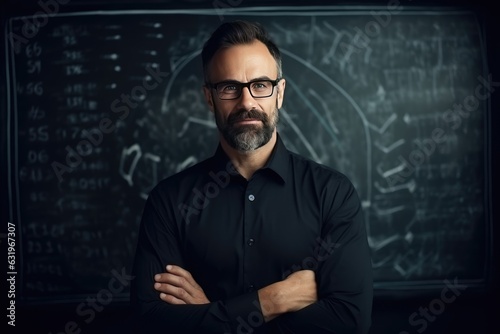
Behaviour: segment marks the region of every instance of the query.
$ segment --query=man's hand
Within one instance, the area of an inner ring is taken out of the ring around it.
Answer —
[[[282,281],[286,285],[284,288],[288,295],[288,312],[295,312],[317,301],[317,288],[314,271],[310,270],[300,270],[289,275],[286,279]]]
[[[263,314],[266,322],[271,320],[280,315],[289,312],[295,312],[317,301],[317,289],[314,270],[300,270],[290,275],[284,280],[265,287],[259,290],[258,294]]]
[[[196,282],[188,271],[178,266],[172,265],[168,265],[166,268],[167,272],[155,275],[155,281],[154,288],[160,292],[160,298],[164,301],[170,304],[205,304],[210,303],[203,290]]]

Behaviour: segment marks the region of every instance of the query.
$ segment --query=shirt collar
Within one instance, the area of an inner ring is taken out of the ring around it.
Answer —
[[[267,163],[262,169],[266,169],[272,171],[282,183],[285,183],[286,178],[286,174],[288,166],[289,156],[289,152],[286,148],[278,133],[277,135],[277,140],[270,157]]]
[[[289,156],[290,154],[278,134],[277,135],[277,140],[270,157],[266,164],[262,168],[261,170],[266,170],[271,172],[280,183],[285,183],[288,166]],[[234,176],[239,174],[236,170],[219,142],[219,144],[213,158],[213,165],[212,163],[213,172],[220,171],[225,171]]]

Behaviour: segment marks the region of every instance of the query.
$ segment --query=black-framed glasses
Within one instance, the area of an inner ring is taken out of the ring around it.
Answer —
[[[278,78],[275,80],[254,80],[244,83],[236,81],[224,81],[216,83],[207,83],[207,86],[213,89],[217,92],[217,96],[222,100],[229,100],[238,99],[241,95],[244,87],[248,88],[252,97],[257,98],[266,98],[272,96],[274,91],[274,88],[282,78]]]

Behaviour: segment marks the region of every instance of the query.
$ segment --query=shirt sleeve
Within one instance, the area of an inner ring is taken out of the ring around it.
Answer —
[[[163,197],[153,190],[147,201],[144,209],[139,231],[138,241],[133,268],[133,279],[131,285],[131,305],[135,316],[134,323],[138,333],[170,333],[174,334],[203,333],[234,333],[241,324],[241,319],[247,319],[248,315],[257,312],[261,313],[260,306],[255,301],[259,299],[257,292],[252,292],[224,301],[213,301],[209,304],[199,305],[171,305],[159,299],[159,292],[154,289],[154,275],[165,271],[165,265],[174,264],[182,267],[184,263],[174,225],[167,223],[169,218],[173,219],[168,205]]]
[[[330,194],[324,204],[329,205],[331,209],[326,209],[327,215],[324,219],[321,241],[321,249],[317,256],[319,264],[316,271],[316,276],[318,288],[318,301],[299,311],[282,315],[273,320],[270,324],[277,333],[299,334],[316,333],[314,334],[331,333],[342,334],[346,333],[359,334],[368,333],[371,323],[371,317],[373,294],[373,283],[371,257],[363,214],[359,198],[352,184],[346,178],[342,178],[339,186],[329,190]]]

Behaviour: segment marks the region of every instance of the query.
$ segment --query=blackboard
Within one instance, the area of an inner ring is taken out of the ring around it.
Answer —
[[[130,273],[140,218],[147,194],[158,181],[213,154],[217,141],[216,126],[203,100],[200,52],[203,43],[222,20],[245,19],[263,22],[283,52],[283,66],[288,85],[278,130],[288,148],[347,174],[357,188],[364,206],[377,287],[414,287],[457,277],[462,281],[482,282],[487,262],[489,221],[487,125],[489,86],[480,25],[474,13],[464,11],[369,8],[264,7],[200,10],[132,10],[60,13],[51,17],[34,33],[28,34],[27,18],[10,18],[7,28],[8,119],[11,129],[8,154],[12,210],[10,220],[18,224],[21,268],[20,289],[24,301],[77,299],[105,288],[115,272]],[[121,292],[126,299],[128,286]]]

